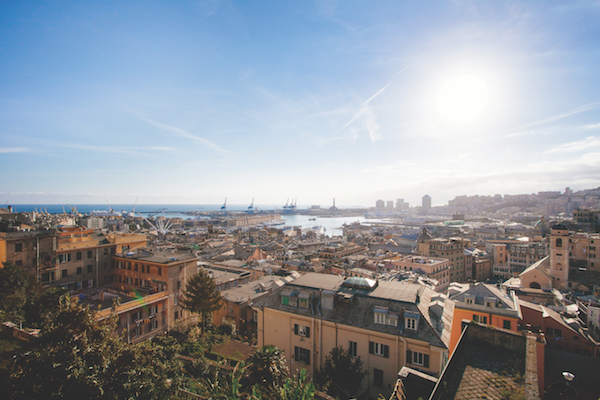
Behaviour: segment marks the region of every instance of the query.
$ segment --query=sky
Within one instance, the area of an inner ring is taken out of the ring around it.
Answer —
[[[104,1],[0,1],[0,204],[137,203],[220,204],[227,198],[228,204],[285,204],[288,199],[297,198],[297,204],[330,206],[334,198],[338,207],[374,206],[376,200],[404,200],[417,206],[426,193],[437,206],[459,195],[519,194],[550,190],[579,190],[600,187],[600,1],[312,1]]]

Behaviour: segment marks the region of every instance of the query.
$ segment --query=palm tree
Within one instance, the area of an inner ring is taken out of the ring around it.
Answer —
[[[262,387],[279,387],[284,383],[285,379],[289,377],[289,370],[285,359],[283,350],[273,345],[265,345],[254,352],[248,360],[250,364],[247,371],[250,382],[250,386],[256,384]]]

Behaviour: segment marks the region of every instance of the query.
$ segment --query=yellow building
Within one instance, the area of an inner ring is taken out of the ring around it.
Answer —
[[[363,383],[363,389],[370,389],[372,394],[390,394],[396,381],[398,372],[404,365],[438,376],[447,360],[447,346],[442,338],[449,338],[450,321],[442,316],[443,308],[439,308],[439,302],[432,300],[440,295],[432,290],[418,284],[394,281],[380,281],[359,277],[345,278],[339,276],[307,273],[254,303],[258,346],[272,344],[284,350],[291,372],[296,375],[300,369],[306,369],[309,375],[313,375],[316,369],[320,368],[332,349],[337,346],[345,347],[354,358],[360,356],[368,373]]]
[[[449,282],[463,282],[467,280],[465,276],[465,257],[464,250],[467,243],[462,239],[453,238],[449,239],[432,239],[425,231],[417,238],[418,246],[418,253],[423,256],[431,257],[446,258],[449,262]]]
[[[112,286],[121,292],[133,297],[145,298],[156,293],[164,293],[165,302],[162,310],[165,316],[165,329],[171,329],[179,319],[188,317],[189,313],[181,308],[178,304],[179,292],[184,289],[187,282],[198,271],[197,259],[193,254],[186,252],[171,252],[149,251],[145,249],[138,249],[134,251],[130,251],[117,254],[113,257],[113,267],[110,279]]]

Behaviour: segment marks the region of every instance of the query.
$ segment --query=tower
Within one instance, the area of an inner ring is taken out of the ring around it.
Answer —
[[[422,210],[424,214],[428,214],[429,211],[431,207],[431,198],[430,196],[426,194],[426,195],[422,197]]]
[[[550,233],[550,271],[553,281],[553,288],[566,288],[569,274],[569,232],[567,227],[564,224],[560,223],[553,226]]]

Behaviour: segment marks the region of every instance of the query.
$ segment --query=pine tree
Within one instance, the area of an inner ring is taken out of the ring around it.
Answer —
[[[216,289],[216,285],[214,280],[205,269],[200,269],[197,274],[193,276],[187,283],[180,297],[179,302],[183,308],[193,313],[200,314],[202,325],[202,333],[204,333],[206,327],[206,323],[210,318],[213,312],[219,309],[222,297]]]

